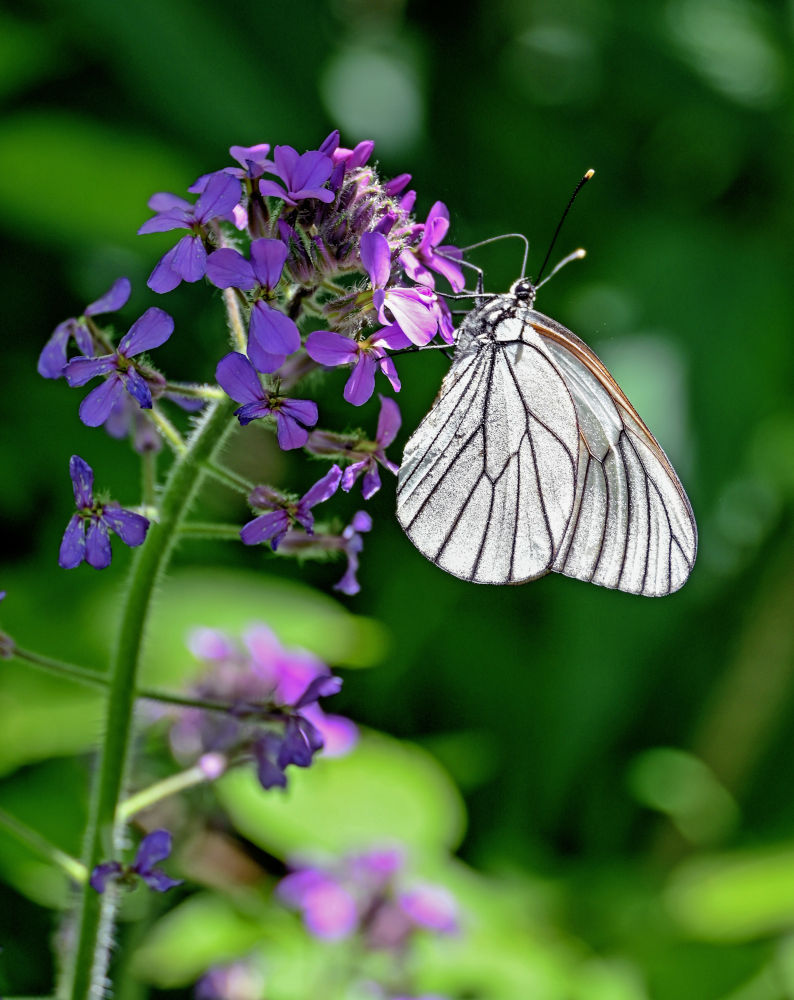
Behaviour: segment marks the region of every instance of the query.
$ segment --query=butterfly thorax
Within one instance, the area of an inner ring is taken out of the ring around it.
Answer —
[[[455,341],[456,347],[456,356],[467,355],[481,350],[489,345],[495,345],[525,338],[527,313],[532,311],[535,295],[535,287],[529,279],[520,279],[511,286],[510,292],[487,298],[468,314],[458,330]]]

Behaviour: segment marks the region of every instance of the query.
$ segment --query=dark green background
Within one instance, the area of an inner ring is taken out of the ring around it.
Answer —
[[[57,545],[71,506],[67,457],[81,453],[119,498],[134,499],[138,473],[133,453],[78,423],[76,392],[35,375],[37,353],[57,321],[77,313],[123,272],[133,280],[133,299],[120,328],[155,300],[144,280],[171,238],[135,237],[153,190],[182,191],[198,174],[223,165],[228,145],[267,141],[311,149],[338,125],[345,144],[372,137],[383,174],[413,173],[420,219],[437,198],[451,210],[451,240],[463,244],[519,229],[531,239],[530,273],[537,268],[571,190],[586,167],[598,171],[567,222],[555,254],[586,246],[589,255],[543,288],[538,306],[583,336],[607,362],[678,468],[698,519],[701,552],[685,590],[663,600],[638,599],[554,576],[520,588],[479,588],[450,578],[422,559],[396,525],[391,477],[371,505],[376,528],[366,540],[359,595],[348,606],[386,626],[389,647],[376,669],[348,675],[341,708],[363,724],[422,743],[438,756],[466,794],[470,822],[460,856],[485,872],[532,872],[558,893],[538,932],[540,940],[565,934],[624,966],[653,1000],[775,1000],[794,996],[790,938],[794,925],[794,801],[792,667],[794,442],[792,237],[794,226],[791,5],[733,0],[560,0],[532,3],[504,0],[456,5],[354,2],[227,5],[177,0],[34,2],[0,13],[0,198],[3,373],[0,513],[4,526],[3,626],[26,644],[101,667],[109,629],[97,608],[121,586],[127,552],[104,575],[57,570]],[[730,929],[697,930],[671,915],[664,892],[687,855],[720,850],[764,859],[768,846],[778,850],[766,883],[752,883],[719,907]],[[46,992],[49,912],[10,890],[0,909],[3,991]],[[176,316],[178,333],[157,358],[173,378],[210,378],[218,355],[219,304],[197,285],[158,301]],[[221,546],[180,550],[177,561],[257,567],[329,589],[338,567],[292,564]],[[395,454],[435,396],[447,361],[430,354],[401,360],[403,429]],[[22,750],[6,767],[7,803],[58,785],[63,759],[39,764]],[[374,426],[376,400],[356,415],[340,400],[344,373],[336,372],[319,391],[323,424]],[[476,252],[490,290],[504,290],[520,271],[520,245],[508,241]],[[318,469],[292,459],[270,472],[296,488],[309,484]],[[78,850],[79,832],[59,832],[57,807],[48,810],[49,835]],[[241,517],[225,496],[214,501],[219,517]],[[646,753],[658,747],[678,747],[696,759]],[[769,886],[791,885],[781,904]],[[349,497],[337,509],[349,516],[357,502]]]

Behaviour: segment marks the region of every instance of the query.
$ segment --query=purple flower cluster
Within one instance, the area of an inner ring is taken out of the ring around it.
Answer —
[[[405,860],[402,852],[396,849],[382,849],[348,856],[332,866],[294,864],[292,872],[279,883],[277,894],[286,904],[300,911],[306,928],[313,936],[330,941],[345,939],[358,934],[369,948],[401,952],[416,933],[423,930],[441,934],[455,934],[459,925],[458,909],[452,893],[438,885],[407,881],[404,872]]]
[[[102,863],[95,867],[90,876],[90,885],[96,892],[103,893],[109,879],[132,886],[139,880],[155,891],[164,892],[183,883],[182,880],[173,879],[160,869],[154,866],[171,855],[171,834],[166,830],[160,829],[147,834],[140,843],[135,860],[130,866],[115,860]]]
[[[304,650],[284,648],[269,628],[261,623],[246,630],[239,646],[224,634],[212,629],[198,629],[190,638],[191,651],[208,666],[205,674],[190,692],[194,697],[229,706],[227,712],[197,708],[185,709],[171,730],[171,743],[177,758],[207,760],[209,771],[217,772],[218,754],[226,760],[252,757],[256,761],[259,780],[264,789],[287,786],[285,768],[291,764],[306,768],[319,750],[332,757],[348,753],[357,741],[357,727],[345,717],[326,714],[317,701],[340,691],[342,680],[332,674],[326,665]]]

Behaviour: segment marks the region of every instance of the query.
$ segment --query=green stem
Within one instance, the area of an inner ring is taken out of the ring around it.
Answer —
[[[137,550],[130,572],[129,586],[123,606],[116,647],[111,661],[104,740],[94,781],[83,860],[86,870],[91,871],[97,864],[119,855],[122,844],[123,827],[116,822],[116,812],[121,798],[128,764],[137,673],[152,599],[188,510],[205,473],[203,463],[212,458],[231,425],[232,400],[223,399],[212,402],[171,469],[162,495],[160,521],[151,524],[146,542]],[[106,978],[117,897],[116,887],[109,885],[103,895],[87,889],[82,895],[75,951],[67,975],[66,995],[73,1000],[100,1000],[108,994]]]
[[[224,394],[223,390],[217,386],[206,384],[185,383],[168,381],[163,390],[185,398],[214,399],[222,398]]]
[[[161,435],[177,456],[182,455],[185,451],[187,447],[184,440],[178,430],[168,418],[155,406],[148,411],[150,418],[157,428]]]
[[[173,795],[211,780],[199,766],[194,766],[155,783],[130,796],[120,803],[117,812],[117,818],[120,823],[126,822],[139,812]]]
[[[154,451],[146,451],[141,457],[142,489],[142,506],[152,508],[156,506],[156,479],[157,453]]]
[[[4,810],[0,810],[0,825],[20,842],[48,861],[63,870],[71,880],[79,884],[85,883],[87,879],[87,870],[81,862],[52,844],[40,834]]]
[[[240,541],[240,525],[205,522],[186,522],[180,531],[183,537],[195,537],[212,539]]]
[[[205,468],[208,474],[221,483],[236,491],[245,493],[247,495],[254,489],[253,484],[238,474],[215,463],[207,462]]]

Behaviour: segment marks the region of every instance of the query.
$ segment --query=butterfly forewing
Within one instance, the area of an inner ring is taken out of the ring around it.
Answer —
[[[471,312],[458,333],[456,355],[435,403],[407,444],[398,482],[397,517],[418,550],[449,573],[474,582],[497,584],[526,582],[552,570],[607,587],[658,597],[680,588],[692,570],[697,542],[695,522],[687,496],[665,454],[597,356],[575,334],[536,311],[514,294],[498,296]]]

